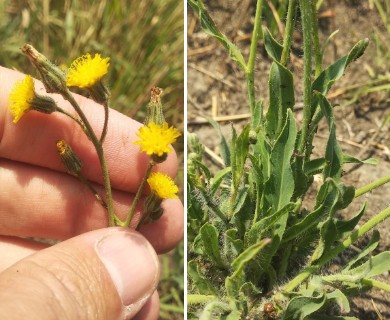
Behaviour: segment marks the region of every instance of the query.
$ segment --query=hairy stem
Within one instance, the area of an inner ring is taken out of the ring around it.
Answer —
[[[109,112],[109,108],[108,101],[107,101],[103,104],[105,116],[104,120],[104,124],[101,136],[99,141],[103,146],[103,143],[107,133],[108,124]]]
[[[70,91],[63,93],[64,98],[69,101],[80,117],[84,125],[89,138],[92,142],[96,150],[99,160],[102,172],[104,183],[107,200],[108,218],[109,226],[115,226],[116,222],[114,210],[113,205],[112,193],[110,180],[107,166],[102,145],[97,138],[88,120],[78,104],[70,93]]]
[[[246,70],[246,75],[248,95],[249,102],[250,106],[251,120],[251,126],[253,129],[254,125],[255,116],[254,113],[256,104],[256,100],[254,82],[254,74],[256,54],[258,42],[259,38],[263,38],[262,30],[261,25],[262,17],[263,0],[257,0],[255,19],[250,48],[250,53]],[[262,114],[262,110],[259,111],[260,122],[261,122]]]
[[[138,189],[134,199],[131,206],[127,217],[123,224],[123,226],[128,227],[134,215],[136,207],[142,195],[148,178],[155,163],[152,161],[150,161],[144,176]]]
[[[285,37],[283,45],[283,49],[280,63],[284,66],[287,66],[290,51],[293,35],[294,26],[296,9],[296,0],[290,0],[288,6],[287,20],[286,22]]]
[[[364,194],[377,188],[389,182],[390,182],[390,175],[385,176],[363,187],[356,190],[355,193],[355,198],[359,197]]]
[[[306,145],[307,134],[311,118],[311,107],[312,93],[311,86],[312,78],[311,80],[312,66],[312,34],[313,30],[312,15],[311,13],[312,9],[311,1],[304,0],[300,0],[300,4],[302,19],[304,49],[304,95],[303,120],[298,150],[301,155],[305,152]]]
[[[320,44],[319,40],[318,25],[317,10],[316,5],[316,1],[312,1],[312,18],[313,36],[315,59],[315,77],[318,77],[319,75],[322,71],[322,57]]]

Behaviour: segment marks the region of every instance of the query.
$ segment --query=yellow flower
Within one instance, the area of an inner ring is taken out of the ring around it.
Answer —
[[[33,80],[31,76],[27,75],[24,79],[16,82],[10,94],[9,99],[9,108],[14,118],[13,122],[17,123],[25,113],[32,109],[31,103],[35,97],[34,84]]]
[[[148,183],[152,192],[162,199],[174,198],[178,198],[179,197],[175,194],[178,192],[178,188],[174,182],[168,175],[157,172],[151,174],[147,180]]]
[[[141,150],[149,155],[156,155],[160,157],[172,151],[169,145],[175,142],[180,135],[179,131],[173,127],[169,127],[165,121],[162,125],[158,125],[153,122],[151,122],[146,126],[141,127],[137,135],[141,140],[136,141],[133,143],[141,145]]]
[[[96,84],[108,71],[109,63],[110,58],[106,58],[102,59],[100,54],[95,54],[93,59],[89,53],[80,57],[73,61],[68,71],[66,83],[68,87],[72,86],[76,86],[82,88],[89,88]]]

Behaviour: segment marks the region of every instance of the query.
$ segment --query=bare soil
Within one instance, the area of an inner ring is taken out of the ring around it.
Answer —
[[[375,166],[346,167],[343,181],[358,188],[390,173],[390,142],[389,125],[379,130],[380,124],[390,112],[390,91],[383,91],[361,94],[367,84],[352,90],[351,85],[362,84],[377,79],[380,75],[390,77],[390,60],[384,60],[375,43],[378,34],[389,43],[390,39],[375,8],[371,8],[368,1],[329,1],[324,1],[319,14],[320,37],[323,42],[335,29],[340,30],[327,47],[324,62],[325,67],[346,54],[359,39],[369,38],[371,43],[363,56],[348,68],[344,77],[336,83],[328,97],[335,107],[337,135],[344,152],[362,159],[373,157],[379,160],[379,164]],[[208,161],[209,167],[215,170],[221,168],[213,154],[218,155],[219,138],[215,131],[203,118],[216,118],[228,137],[232,124],[238,131],[247,123],[249,114],[246,92],[246,86],[243,73],[230,59],[222,46],[202,32],[190,8],[188,9],[188,131],[197,133],[202,143],[210,149]],[[247,56],[253,22],[255,1],[214,0],[204,1],[216,23],[220,28]],[[352,314],[360,319],[390,319],[390,295],[376,289],[353,298],[351,305]],[[390,205],[390,183],[376,190],[359,198],[343,213],[347,217],[353,216],[358,210],[363,202],[367,200],[368,206],[363,222]],[[302,106],[302,61],[301,57],[302,39],[298,24],[298,31],[294,34],[293,55],[289,68],[293,71],[296,88],[296,111]],[[257,97],[263,98],[266,106],[268,98],[267,85],[269,68],[271,63],[260,44],[256,64],[256,85]],[[381,243],[376,253],[390,249],[390,221],[380,224]],[[327,128],[325,124],[319,127],[314,155],[318,156],[324,153],[326,142]],[[389,274],[381,276],[383,280],[390,284],[390,278]],[[243,120],[235,120],[232,116],[242,115]],[[305,202],[310,207],[310,193]],[[297,119],[301,117],[298,110]],[[281,39],[280,32],[276,37]],[[228,117],[223,121],[222,116]]]

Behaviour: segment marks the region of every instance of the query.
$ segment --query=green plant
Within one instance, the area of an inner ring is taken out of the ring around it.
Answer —
[[[361,40],[343,57],[324,69],[318,34],[315,1],[289,0],[284,43],[280,45],[266,28],[261,29],[263,1],[258,0],[249,57],[245,59],[239,49],[218,29],[201,0],[188,0],[189,5],[195,10],[204,31],[219,41],[245,74],[248,91],[248,102],[251,114],[250,121],[239,135],[233,127],[230,142],[223,136],[217,124],[210,120],[221,138],[220,151],[225,167],[214,175],[202,162],[203,148],[195,134],[189,134],[188,177],[188,232],[189,318],[218,319],[329,319],[336,314],[345,315],[350,311],[348,296],[366,289],[377,288],[390,292],[390,285],[374,278],[390,268],[390,252],[373,253],[379,242],[379,233],[374,230],[369,243],[356,255],[335,271],[330,268],[332,260],[390,216],[390,206],[357,228],[366,208],[366,204],[348,221],[336,213],[350,205],[355,198],[390,181],[390,175],[359,189],[345,185],[341,180],[343,164],[348,163],[376,164],[374,159],[359,160],[343,152],[336,138],[336,126],[331,105],[326,96],[334,83],[346,72],[347,67],[364,53],[369,40]],[[304,72],[303,120],[300,125],[294,118],[294,90],[293,75],[287,66],[297,5],[300,9],[303,30]],[[267,112],[263,112],[263,102],[256,97],[254,69],[256,50],[261,37],[268,55],[272,60],[269,76],[269,103]],[[326,149],[321,157],[313,157],[313,142],[319,123],[324,118],[329,128]],[[321,175],[323,182],[317,193],[313,210],[305,209],[305,199],[315,175]],[[357,319],[340,316],[331,319]],[[330,311],[333,305],[338,305],[339,309]],[[315,66],[313,79],[313,60]]]

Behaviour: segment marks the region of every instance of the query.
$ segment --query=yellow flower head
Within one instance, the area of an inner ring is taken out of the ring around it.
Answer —
[[[175,194],[178,192],[178,188],[174,182],[168,175],[157,172],[151,174],[147,180],[148,183],[152,192],[153,193],[157,195],[160,199],[177,198],[179,197]]]
[[[24,79],[16,82],[10,94],[9,99],[9,108],[14,118],[13,122],[16,123],[20,120],[23,115],[29,111],[32,107],[31,103],[35,96],[34,85],[33,80],[31,76],[27,75]]]
[[[82,88],[89,88],[96,84],[108,71],[109,63],[110,58],[106,58],[102,59],[100,54],[95,54],[93,59],[89,53],[80,57],[73,61],[68,71],[66,83],[68,87],[72,86],[76,86]]]
[[[137,135],[141,140],[136,141],[133,143],[141,145],[141,150],[149,155],[156,155],[160,157],[172,151],[169,145],[175,142],[180,135],[179,131],[173,127],[169,127],[165,121],[162,125],[158,125],[153,122],[151,122],[146,126],[141,127]]]

